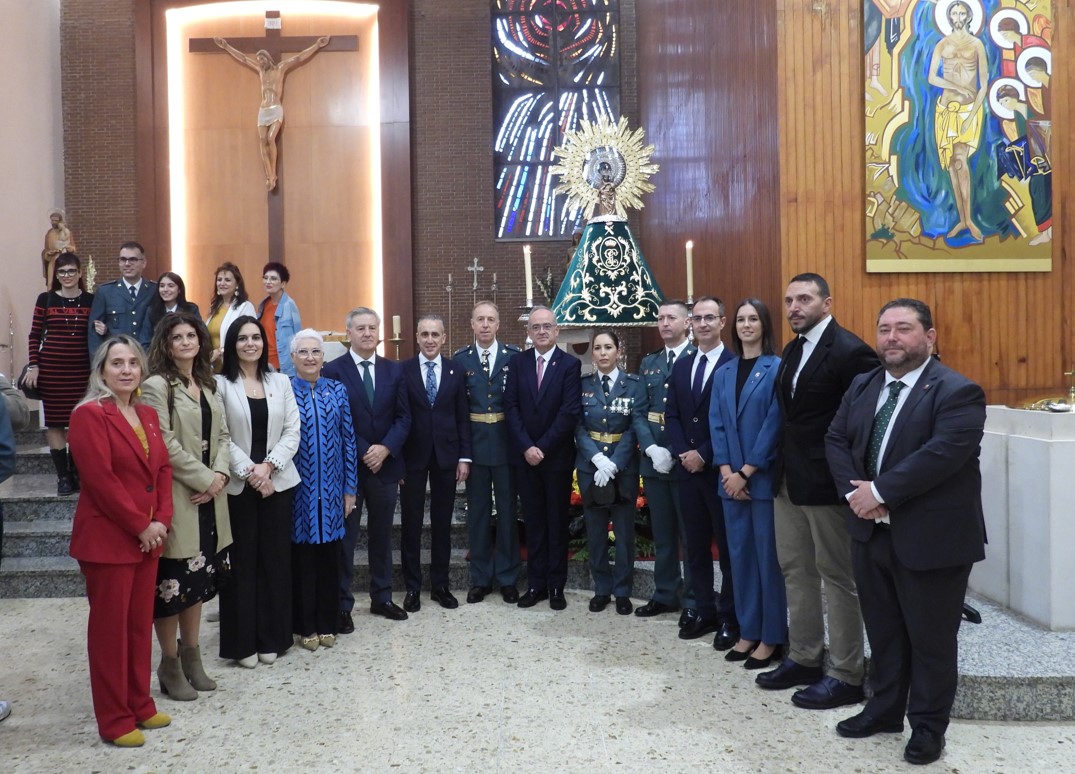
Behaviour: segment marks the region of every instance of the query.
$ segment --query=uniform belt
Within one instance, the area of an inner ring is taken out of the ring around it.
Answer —
[[[647,417],[648,421],[664,425],[665,413],[657,412],[648,412]]]
[[[618,434],[608,433],[604,433],[593,431],[589,431],[588,435],[593,440],[604,443],[614,443],[620,441],[623,436],[622,432]]]
[[[505,413],[470,413],[470,420],[474,422],[489,424],[499,423],[505,420]]]

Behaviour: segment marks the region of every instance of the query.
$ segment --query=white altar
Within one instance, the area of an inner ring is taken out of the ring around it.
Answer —
[[[1060,414],[989,405],[981,454],[982,491],[988,542],[985,560],[975,565],[969,580],[971,589],[1052,630],[1075,630],[1075,485],[1075,413]]]

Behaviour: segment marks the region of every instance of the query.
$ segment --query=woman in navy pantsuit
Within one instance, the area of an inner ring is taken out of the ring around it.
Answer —
[[[714,467],[719,468],[734,586],[735,605],[741,629],[741,639],[724,657],[729,661],[744,661],[747,669],[761,669],[780,657],[781,647],[787,640],[787,616],[785,586],[776,554],[774,523],[774,496],[779,480],[775,468],[781,423],[775,383],[780,360],[774,353],[772,319],[765,304],[750,297],[738,304],[732,333],[733,345],[738,356],[718,369],[714,376],[710,417]]]

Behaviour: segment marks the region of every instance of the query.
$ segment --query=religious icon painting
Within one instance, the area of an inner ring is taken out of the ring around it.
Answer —
[[[873,272],[1051,271],[1053,231],[1050,82],[1054,68],[1052,55],[1053,15],[1051,0],[865,0],[864,7],[866,171],[865,224],[867,270]]]

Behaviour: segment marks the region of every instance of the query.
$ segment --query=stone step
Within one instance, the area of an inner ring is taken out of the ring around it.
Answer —
[[[4,534],[4,557],[32,557],[63,556],[67,554],[71,535],[72,519],[68,517],[61,519],[10,520],[6,522]],[[465,523],[453,523],[450,534],[452,549],[468,549],[467,529]],[[368,548],[368,535],[365,522],[360,525],[357,547],[363,551]],[[421,546],[424,551],[431,547],[431,532],[427,521],[423,526]],[[400,544],[401,527],[398,521],[394,524],[392,538],[394,546]]]
[[[16,466],[15,475],[25,475],[48,474],[55,475],[55,471],[47,445],[31,444],[17,444],[16,455]]]
[[[67,556],[43,557],[7,557],[0,561],[0,598],[37,598],[83,596],[86,591],[77,561]],[[465,593],[470,585],[469,569],[465,549],[452,549],[449,575],[452,591]],[[368,559],[366,551],[355,551],[355,572],[352,587],[357,596],[368,591],[370,581]],[[634,597],[647,600],[653,591],[652,565],[642,562],[635,572]],[[591,589],[592,585],[586,563],[571,560],[568,564],[568,587],[575,589]],[[398,551],[393,551],[393,588],[400,592],[405,588]],[[425,589],[429,586],[429,550],[423,550],[421,556]],[[521,591],[525,586],[525,562],[519,584]]]

